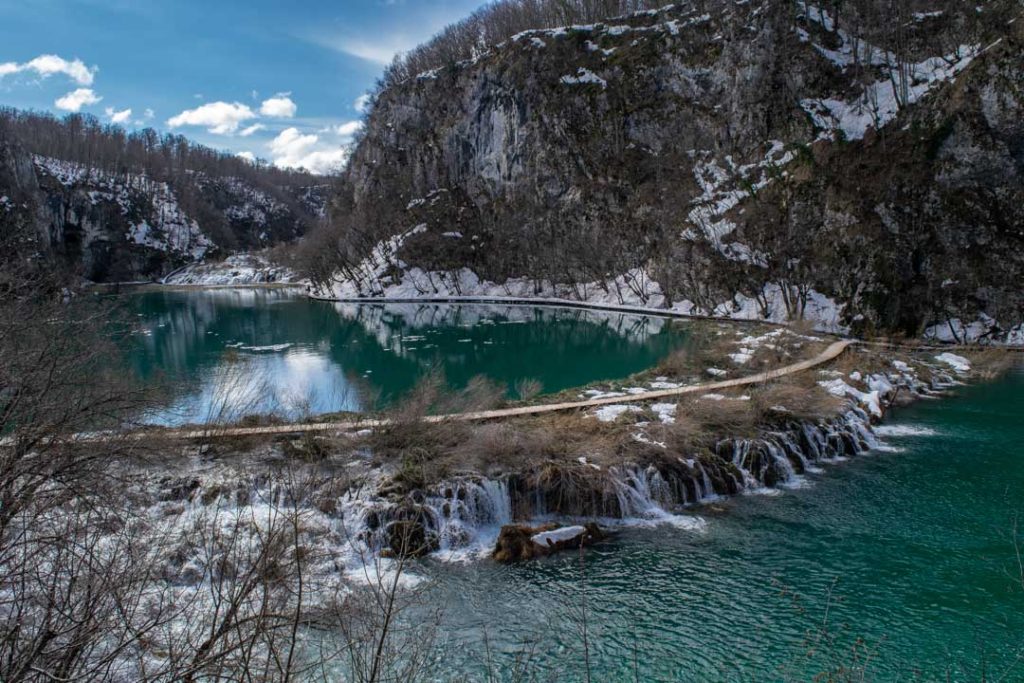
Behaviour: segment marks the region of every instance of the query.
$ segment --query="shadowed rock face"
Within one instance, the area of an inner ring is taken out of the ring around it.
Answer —
[[[878,329],[916,334],[950,319],[993,321],[986,329],[997,337],[1021,323],[1024,299],[1017,283],[1024,276],[1022,178],[1024,171],[1022,23],[1007,24],[998,2],[985,6],[983,26],[958,10],[912,19],[901,36],[797,3],[709,3],[699,9],[688,3],[595,26],[528,33],[494,47],[476,59],[412,78],[381,91],[335,202],[334,227],[347,254],[335,265],[343,280],[361,277],[344,272],[383,239],[425,225],[402,243],[391,277],[401,279],[403,270],[456,271],[465,267],[493,282],[525,277],[559,284],[602,281],[642,267],[673,305],[686,303],[707,312],[730,305],[738,294],[755,299],[764,317],[799,316],[812,289],[843,305],[842,323],[857,332]],[[764,297],[767,284],[778,285],[785,296]]]
[[[78,275],[97,282],[156,279],[184,265],[244,250],[259,249],[298,239],[319,219],[325,200],[324,187],[276,187],[271,178],[262,178],[260,169],[250,170],[251,179],[189,170],[163,180],[122,167],[116,171],[78,162],[30,154],[30,145],[40,145],[45,136],[37,131],[29,134],[4,119],[0,124],[0,237],[7,239],[16,233],[35,241],[31,251],[57,257],[69,275]],[[21,125],[31,126],[31,115],[26,115]],[[85,153],[80,148],[69,153]]]

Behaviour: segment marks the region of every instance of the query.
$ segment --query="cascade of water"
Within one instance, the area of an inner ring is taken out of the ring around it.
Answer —
[[[803,471],[807,471],[810,466],[808,459],[796,440],[796,436],[789,432],[777,432],[772,435],[778,440],[785,452],[786,456],[800,463],[800,467]]]
[[[703,463],[698,463],[698,467],[702,476],[703,493],[696,502],[700,502],[701,500],[714,498],[718,495],[715,493],[713,483]]]
[[[610,470],[615,495],[618,501],[620,514],[623,518],[632,517],[647,519],[660,517],[666,514],[665,508],[671,506],[674,502],[671,488],[659,471],[654,466],[645,468],[635,467],[614,468]]]
[[[860,453],[877,445],[869,416],[859,408],[853,408],[841,416],[815,424],[797,422],[784,429],[752,439],[733,439],[720,442],[715,450],[723,462],[719,466],[693,458],[677,458],[681,466],[621,466],[607,469],[606,509],[617,517],[675,523],[678,518],[669,512],[676,507],[717,498],[714,482],[726,483],[731,491],[751,490],[797,479],[799,471],[813,470],[814,463]],[[442,551],[485,546],[503,525],[513,523],[513,497],[508,480],[466,478],[446,482],[413,502],[397,505],[380,501],[365,489],[347,495],[341,506],[347,529],[355,530],[361,540],[374,549],[386,547],[388,524],[414,515]],[[520,489],[522,482],[513,486],[520,517],[541,518],[545,515],[544,502],[548,493],[541,484]]]
[[[751,441],[744,439],[736,439],[732,441],[732,449],[731,461],[741,473],[744,478],[740,488],[758,488],[761,480],[752,473],[748,467],[748,462],[751,450]]]
[[[795,470],[784,449],[774,439],[766,438],[762,442],[776,469],[776,474],[778,482],[788,482],[793,480],[796,476]]]
[[[483,529],[496,529],[512,521],[511,500],[507,482],[486,479],[479,482],[464,480],[443,483],[435,493],[426,497],[422,506],[426,512],[429,530],[435,534],[441,550],[451,550],[464,547],[475,541]]]
[[[802,434],[807,445],[811,452],[811,459],[814,461],[819,461],[825,457],[824,451],[826,444],[822,436],[821,430],[818,425],[813,425],[805,422],[802,426]]]

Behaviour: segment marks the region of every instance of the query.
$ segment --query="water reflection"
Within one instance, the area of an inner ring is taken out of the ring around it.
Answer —
[[[122,300],[140,325],[128,352],[132,369],[146,379],[166,375],[178,386],[167,410],[155,418],[164,425],[200,422],[214,418],[234,421],[247,414],[276,412],[290,417],[336,411],[364,411],[399,399],[426,372],[439,369],[452,387],[462,387],[480,373],[509,388],[522,379],[538,379],[549,393],[599,380],[625,376],[651,365],[668,352],[687,343],[686,325],[641,315],[543,307],[496,305],[415,304],[364,305],[310,301],[293,291],[240,289],[196,292],[152,292],[129,295]]]

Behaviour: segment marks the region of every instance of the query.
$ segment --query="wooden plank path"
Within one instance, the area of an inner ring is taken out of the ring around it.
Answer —
[[[586,409],[610,405],[650,401],[731,388],[754,385],[808,370],[835,360],[856,342],[849,340],[842,340],[833,343],[815,357],[786,366],[742,378],[690,385],[673,389],[659,390],[630,395],[484,411],[424,417],[425,421],[435,423],[450,421],[484,421]],[[367,419],[346,422],[298,423],[260,427],[216,427],[195,429],[151,430],[137,432],[131,436],[141,439],[149,437],[194,440],[233,437],[293,435],[307,433],[341,433],[389,425],[388,419]]]

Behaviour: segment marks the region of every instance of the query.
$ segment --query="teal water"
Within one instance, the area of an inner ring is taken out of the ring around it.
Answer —
[[[139,326],[128,345],[128,358],[133,370],[146,380],[161,374],[174,389],[165,409],[152,418],[158,423],[171,424],[237,419],[247,414],[277,412],[292,417],[338,411],[363,411],[390,404],[404,395],[428,372],[440,371],[452,388],[463,388],[474,376],[482,375],[507,388],[513,397],[519,380],[536,379],[545,392],[554,392],[600,380],[622,378],[652,366],[671,351],[691,344],[691,324],[646,316],[549,307],[418,304],[362,305],[312,301],[297,293],[282,290],[226,289],[222,290],[145,292],[120,297],[126,312]]]
[[[579,615],[585,597],[592,681],[804,681],[847,667],[856,675],[816,680],[1024,681],[1024,586],[1011,538],[1014,514],[1024,515],[1024,371],[994,383],[964,388],[956,399],[922,402],[893,413],[884,430],[890,449],[840,463],[810,476],[808,487],[771,496],[745,495],[697,511],[708,523],[703,533],[664,527],[623,531],[616,539],[586,551],[583,566],[575,553],[521,565],[428,563],[427,604],[443,606],[441,676],[486,680],[484,633],[491,652],[493,680],[511,680],[516,658],[526,659],[535,680],[586,680]]]

